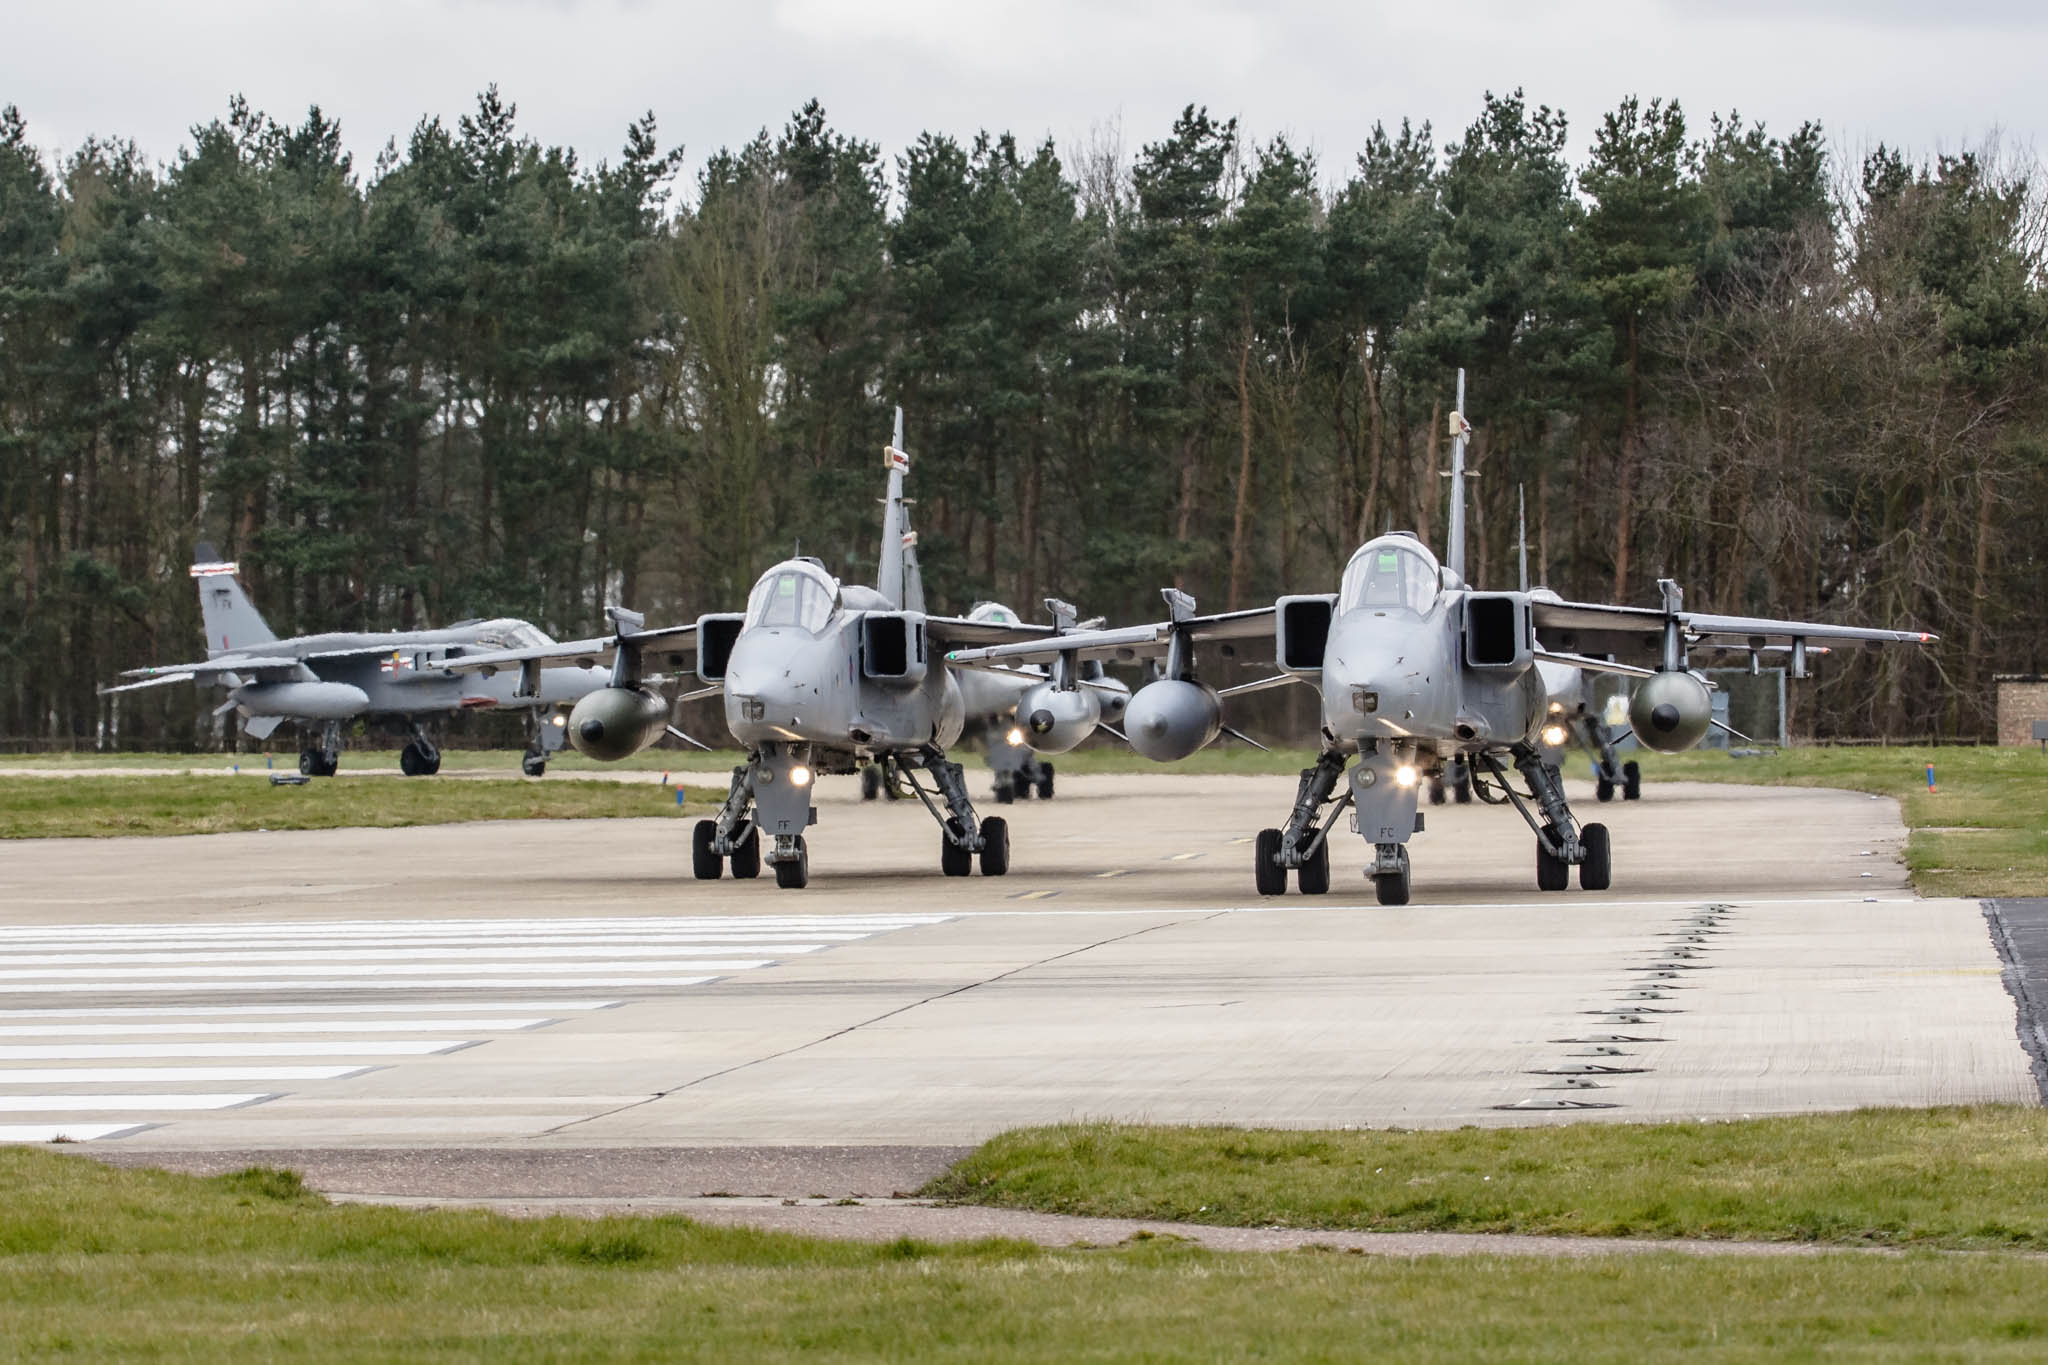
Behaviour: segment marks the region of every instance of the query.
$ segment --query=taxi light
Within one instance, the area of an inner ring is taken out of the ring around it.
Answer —
[[[1554,715],[1563,713],[1564,708],[1563,703],[1556,701],[1549,702],[1549,712]]]
[[[1408,764],[1402,764],[1395,771],[1394,777],[1398,785],[1404,788],[1413,787],[1418,779],[1417,769],[1413,766]]]
[[[1025,740],[1025,733],[1021,728],[1013,726],[1007,733],[1006,739],[1009,746],[1014,747],[1024,744]]]
[[[808,767],[798,763],[791,768],[788,775],[791,783],[796,786],[804,786],[810,783],[812,775]]]
[[[566,725],[566,717],[562,714],[558,712],[552,718],[551,724],[559,729]]]
[[[1540,734],[1544,743],[1551,747],[1557,747],[1563,745],[1567,737],[1564,727],[1554,724],[1545,727]]]

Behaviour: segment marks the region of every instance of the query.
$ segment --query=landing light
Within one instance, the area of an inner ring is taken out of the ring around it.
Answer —
[[[1565,708],[1561,702],[1551,701],[1548,708],[1551,714],[1561,714]]]
[[[566,726],[566,717],[560,713],[556,713],[552,718],[551,722],[555,727],[560,728]]]
[[[810,783],[812,776],[811,772],[806,766],[800,764],[792,766],[788,775],[790,783],[796,786],[804,786]]]
[[[1562,746],[1566,739],[1566,732],[1563,726],[1553,724],[1545,727],[1541,733],[1541,738],[1546,745],[1552,747]]]
[[[1025,743],[1025,733],[1021,728],[1013,727],[1007,732],[1006,739],[1009,746],[1016,747]]]
[[[1397,785],[1404,788],[1413,787],[1419,778],[1415,766],[1404,764],[1396,768],[1394,775]]]

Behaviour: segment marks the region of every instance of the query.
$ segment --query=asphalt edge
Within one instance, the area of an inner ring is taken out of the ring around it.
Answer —
[[[2042,1102],[2048,1105],[2048,1021],[2044,1021],[2044,1007],[2048,1007],[2048,1001],[2037,1000],[2029,986],[2020,955],[2013,940],[1999,900],[1988,899],[1981,902],[1994,948],[2000,960],[2002,981],[2015,1004],[2017,1036],[2027,1056]]]

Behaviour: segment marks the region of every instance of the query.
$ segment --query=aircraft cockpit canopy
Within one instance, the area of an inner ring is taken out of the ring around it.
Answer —
[[[1014,611],[1001,603],[990,601],[985,601],[975,605],[966,618],[972,622],[1012,626],[1021,624],[1020,619]]]
[[[477,623],[475,642],[480,649],[524,649],[545,647],[554,643],[550,636],[531,624],[521,620],[507,618],[489,620]]]
[[[760,578],[751,594],[743,628],[770,627],[792,627],[813,635],[822,631],[829,622],[839,597],[837,582],[814,563],[792,560],[773,567]]]
[[[1439,594],[1440,574],[1438,562],[1420,542],[1406,536],[1383,536],[1367,543],[1354,554],[1344,573],[1338,606],[1340,614],[1360,608],[1383,611],[1402,610],[1424,615],[1433,607]]]

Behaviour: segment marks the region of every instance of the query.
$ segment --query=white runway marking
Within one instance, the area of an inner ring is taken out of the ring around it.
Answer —
[[[476,1045],[471,1040],[377,1040],[369,1041],[321,1041],[273,1043],[160,1043],[0,1045],[0,1061],[228,1057],[411,1057],[437,1055]]]
[[[21,1113],[61,1112],[96,1113],[129,1111],[158,1112],[219,1110],[249,1105],[275,1097],[270,1093],[230,1094],[191,1093],[164,1093],[160,1094],[54,1094],[0,1095],[0,1112]]]
[[[51,1121],[0,1125],[0,1142],[113,1139],[161,1126],[167,1113],[226,1110],[278,1098],[270,1083],[314,1084],[378,1072],[379,1060],[442,1055],[560,1023],[570,1014],[613,1008],[637,995],[687,989],[878,934],[947,921],[949,914],[459,920],[430,918],[0,927],[0,1005],[0,1064],[0,1100],[0,1112],[48,1116]],[[51,1094],[50,1086],[144,1086],[137,1093]],[[52,995],[82,998],[76,1006],[21,1007]],[[285,997],[269,1004],[230,1003],[260,993]],[[249,1087],[247,1094],[183,1088],[225,1085]],[[532,998],[555,990],[587,993],[562,1000]],[[161,1007],[137,1002],[155,994],[176,999]],[[336,1058],[333,1064],[290,1064],[294,1058]],[[122,1122],[69,1117],[119,1114]]]
[[[152,1125],[131,1123],[94,1124],[58,1123],[54,1124],[0,1124],[0,1143],[50,1143],[59,1141],[84,1142],[126,1136]]]
[[[62,1068],[58,1067],[0,1068],[0,1085],[49,1084],[135,1084],[208,1083],[212,1084],[345,1079],[380,1069],[374,1065],[306,1066],[283,1066]]]
[[[519,1031],[558,1021],[550,1017],[498,1019],[484,1018],[361,1020],[344,1023],[317,1021],[276,1021],[229,1023],[197,1022],[0,1026],[0,1038],[219,1035],[268,1035],[302,1033],[382,1033],[433,1030],[473,1033]]]

